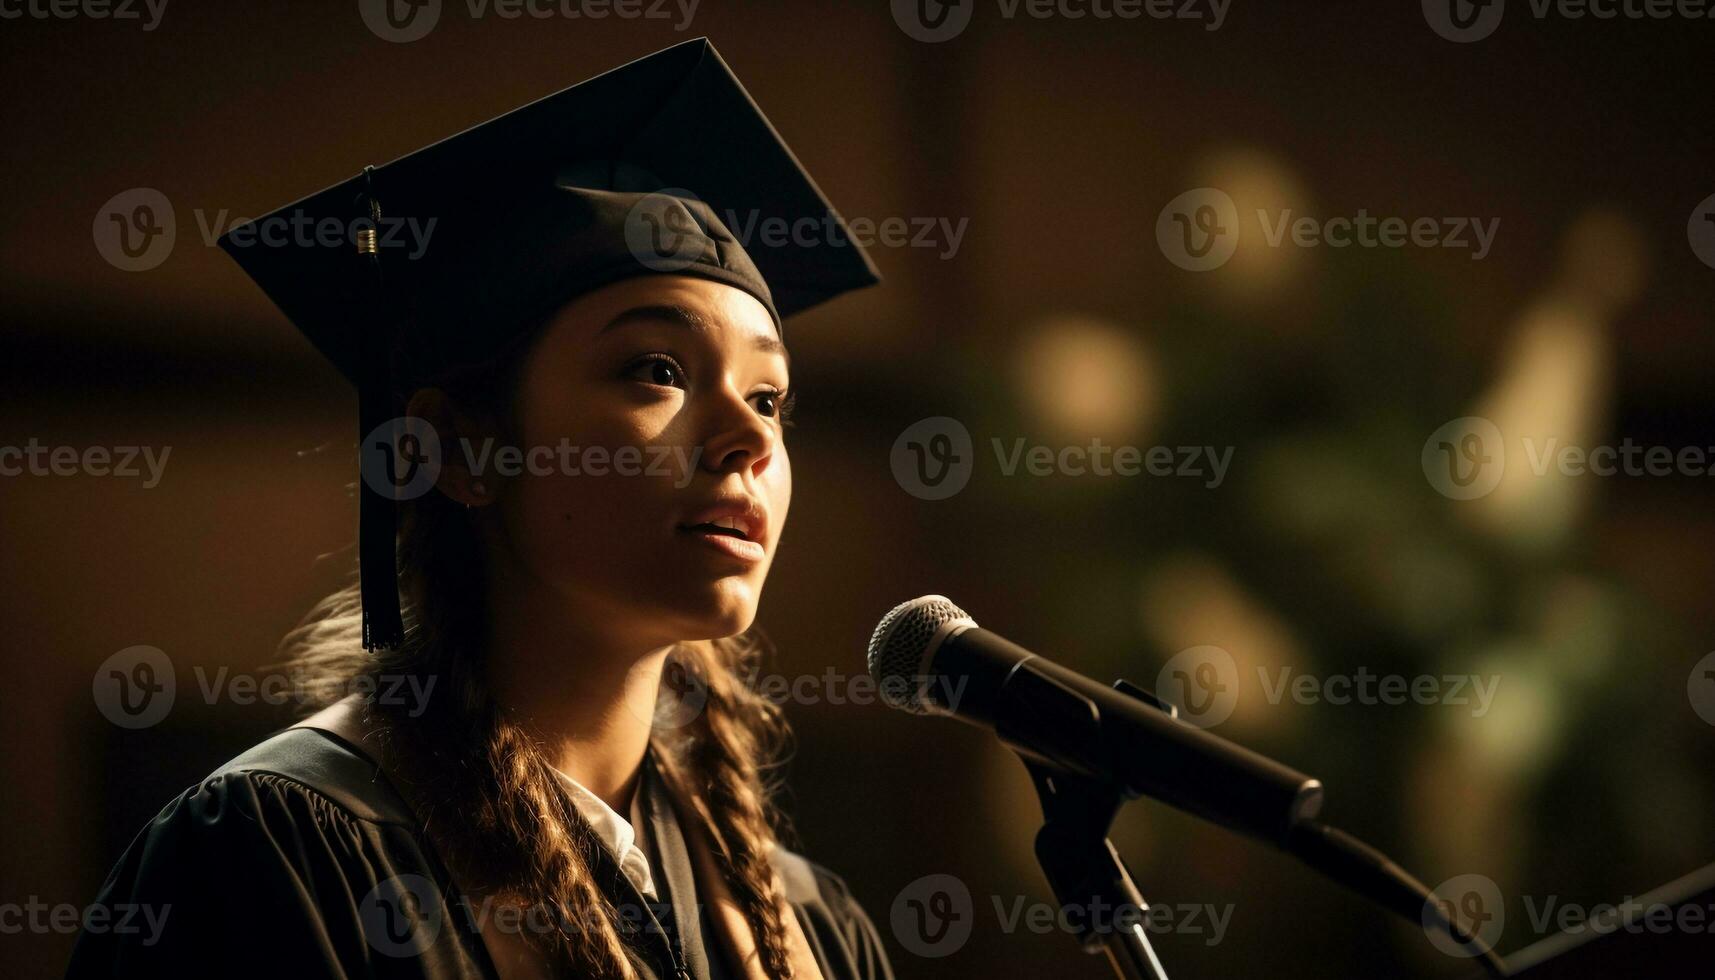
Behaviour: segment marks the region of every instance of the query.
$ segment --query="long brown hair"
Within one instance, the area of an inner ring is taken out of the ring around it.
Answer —
[[[406,711],[377,697],[369,703],[393,750],[410,754],[424,780],[407,792],[427,835],[466,889],[493,895],[550,923],[523,932],[561,975],[628,980],[637,974],[634,955],[620,934],[618,913],[597,885],[591,868],[600,844],[566,794],[538,739],[499,710],[486,683],[485,553],[468,511],[435,490],[402,505],[397,572],[407,634],[393,650],[363,650],[360,592],[355,582],[320,601],[282,641],[281,650],[306,679],[308,700],[325,705],[356,689],[383,690],[382,682],[417,681],[412,690],[433,690],[427,705]],[[783,902],[770,857],[783,826],[772,800],[788,733],[780,708],[749,685],[769,644],[755,629],[734,637],[679,643],[668,657],[650,747],[668,784],[706,834],[722,874],[756,938],[761,963],[772,978],[789,978]],[[485,363],[443,373],[433,381],[460,404],[512,425],[511,397],[532,342],[527,339]]]

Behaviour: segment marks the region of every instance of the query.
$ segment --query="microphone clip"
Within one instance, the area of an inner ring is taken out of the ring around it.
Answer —
[[[1149,908],[1107,834],[1119,810],[1131,797],[1110,780],[1064,768],[1007,740],[1028,771],[1037,792],[1045,820],[1035,839],[1035,854],[1064,916],[1069,909],[1082,909],[1082,914],[1065,916],[1076,927],[1080,944],[1087,953],[1106,950],[1118,977],[1139,980],[1166,980],[1166,974],[1151,946],[1143,925]],[[1100,726],[1099,706],[1046,674],[1030,671],[1028,662],[1008,684],[1009,691],[1028,703],[1033,714],[1050,714],[1074,740],[1087,734],[1086,726]],[[1113,687],[1174,717],[1176,709],[1123,679]]]

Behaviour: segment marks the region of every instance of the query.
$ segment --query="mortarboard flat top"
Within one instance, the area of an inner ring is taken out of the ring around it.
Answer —
[[[540,314],[544,295],[562,301],[623,275],[666,270],[637,267],[592,274],[592,265],[613,264],[617,232],[611,210],[556,193],[556,178],[600,190],[690,192],[723,221],[734,215],[750,229],[807,219],[840,230],[812,244],[759,235],[740,249],[765,281],[780,319],[879,280],[875,266],[845,232],[837,214],[709,41],[704,37],[675,45],[553,94],[359,175],[228,232],[220,243],[289,318],[350,380],[359,380],[363,331],[373,330],[372,275],[354,252],[349,228],[365,215],[368,186],[382,209],[381,252],[391,295],[404,305],[401,343],[444,348],[446,357],[481,356],[531,324],[511,321]],[[306,229],[324,221],[345,231],[327,242],[269,231],[294,222]],[[603,239],[559,256],[548,255],[577,237]],[[599,175],[608,164],[621,168],[620,186],[602,184]]]

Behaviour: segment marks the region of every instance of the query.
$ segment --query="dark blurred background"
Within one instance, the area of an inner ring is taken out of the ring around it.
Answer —
[[[1620,900],[1715,860],[1715,681],[1694,668],[1715,646],[1715,519],[1706,472],[1604,476],[1533,472],[1528,454],[1547,445],[1704,447],[1714,444],[1715,258],[1689,236],[1715,188],[1710,21],[1541,17],[1517,2],[1491,36],[1460,44],[1440,36],[1419,4],[1230,4],[1223,21],[1005,16],[991,0],[950,40],[920,42],[885,1],[701,2],[691,18],[507,18],[450,1],[427,36],[400,43],[367,28],[358,2],[169,2],[158,22],[26,16],[3,21],[3,445],[171,447],[161,478],[0,476],[5,684],[0,684],[0,903],[86,904],[129,837],[171,796],[293,713],[201,690],[218,676],[264,676],[281,635],[344,575],[354,531],[351,394],[207,234],[625,61],[706,34],[846,217],[946,220],[963,239],[871,248],[886,283],[806,315],[791,332],[799,403],[793,516],[760,614],[784,677],[860,674],[868,631],[890,605],[928,591],[949,594],[987,626],[1089,673],[1154,686],[1180,651],[1213,646],[1234,672],[1222,733],[1324,779],[1331,818],[1396,856],[1429,884],[1480,873],[1505,896],[1504,952],[1541,938],[1532,909]],[[842,873],[883,930],[900,976],[1107,976],[1065,933],[1004,929],[998,909],[1048,899],[1029,846],[1040,817],[1022,767],[983,732],[852,702],[828,683],[787,709],[799,735],[787,802],[807,852]],[[1149,899],[1218,910],[1154,940],[1173,976],[1454,976],[1469,965],[1261,847],[1141,800],[1112,831]],[[1004,475],[991,445],[1228,446],[1225,478]],[[1253,214],[1498,220],[1492,248],[1271,246]],[[1280,671],[1316,677],[1475,675],[1497,685],[1491,704],[1333,704],[1267,696]],[[162,649],[177,669],[176,707],[159,725],[131,731],[107,722],[92,695],[99,664],[137,644]],[[1179,268],[1155,235],[1170,200],[1205,186],[1222,189],[1244,217],[1232,260],[1207,273]],[[929,416],[956,418],[976,443],[970,483],[950,499],[924,500],[895,475],[900,433]],[[177,218],[171,255],[141,272],[116,268],[97,247],[107,202],[138,187],[160,191]],[[1491,421],[1506,443],[1505,475],[1475,500],[1453,499],[1424,456],[1433,432],[1467,415]],[[930,957],[898,908],[930,874],[953,875],[972,895],[970,939]],[[9,977],[57,974],[75,937],[31,930],[0,936]]]

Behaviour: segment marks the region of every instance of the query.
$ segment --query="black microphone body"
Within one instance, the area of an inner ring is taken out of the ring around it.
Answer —
[[[1033,653],[980,626],[946,599],[935,595],[904,604],[884,618],[870,644],[870,667],[890,705],[918,713],[945,714],[993,731],[1013,750],[1053,767],[1109,782],[1129,797],[1148,796],[1275,845],[1284,845],[1295,827],[1319,813],[1323,789],[1317,780],[1180,720],[1145,693],[1124,683],[1111,688]]]
[[[968,614],[943,596],[929,595],[898,605],[881,619],[869,642],[868,665],[884,700],[893,707],[917,714],[944,714],[991,731],[1027,760],[1106,784],[1128,798],[1148,796],[1283,849],[1347,887],[1420,925],[1439,924],[1495,977],[1507,976],[1505,965],[1486,940],[1463,923],[1426,887],[1375,849],[1317,820],[1324,796],[1321,782],[1176,718],[1175,710],[1125,681],[1109,687],[1037,655],[977,625]]]

